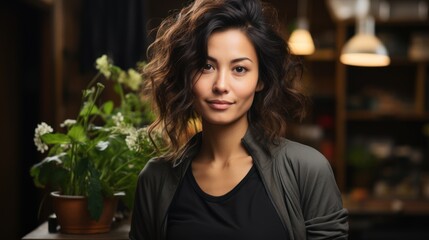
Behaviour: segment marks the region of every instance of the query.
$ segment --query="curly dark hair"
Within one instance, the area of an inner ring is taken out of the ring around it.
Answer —
[[[150,126],[150,132],[160,126],[169,139],[169,159],[173,159],[179,155],[183,139],[188,139],[191,134],[189,123],[191,119],[199,118],[193,107],[194,96],[192,92],[193,80],[205,65],[207,57],[207,45],[210,35],[214,32],[234,28],[239,29],[250,39],[256,51],[259,63],[259,79],[263,84],[263,89],[255,94],[254,101],[248,114],[250,127],[254,129],[262,142],[275,144],[277,140],[286,134],[286,122],[291,118],[303,118],[305,114],[305,105],[307,98],[300,90],[297,80],[301,78],[302,70],[301,63],[291,55],[287,44],[280,34],[276,11],[272,7],[257,0],[196,0],[190,4],[164,20],[158,29],[155,41],[148,48],[148,58],[149,62],[144,71],[144,75],[148,79],[146,89],[151,91],[159,118]]]

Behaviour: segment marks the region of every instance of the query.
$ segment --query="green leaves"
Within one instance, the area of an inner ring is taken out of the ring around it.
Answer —
[[[47,144],[67,144],[71,142],[71,139],[67,135],[59,133],[49,133],[41,136],[41,139]]]
[[[113,101],[108,101],[104,103],[102,107],[102,110],[104,114],[108,115],[112,114],[112,113],[114,107],[114,105]]]
[[[98,220],[100,217],[102,213],[103,209],[103,201],[102,188],[100,180],[100,175],[98,171],[91,165],[88,166],[88,167],[90,174],[89,178],[88,195],[88,209],[90,213],[92,219]]]
[[[87,138],[85,130],[81,125],[74,125],[69,131],[67,134],[74,142],[83,143],[85,143],[87,140]]]
[[[79,115],[83,117],[92,115],[96,115],[100,113],[99,109],[95,106],[93,102],[85,102],[79,114]]]
[[[48,133],[41,136],[41,139],[47,144],[52,145],[65,144],[69,144],[73,142],[81,143],[85,143],[88,140],[84,128],[80,125],[76,124],[71,127],[67,134],[57,133]]]
[[[30,174],[33,178],[34,183],[38,187],[44,187],[49,186],[55,189],[64,189],[64,187],[70,174],[70,171],[66,169],[62,166],[62,162],[60,159],[61,156],[54,156],[52,157],[47,157],[41,162],[33,166],[30,170]]]

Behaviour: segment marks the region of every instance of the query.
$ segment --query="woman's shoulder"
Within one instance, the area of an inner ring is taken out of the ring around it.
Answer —
[[[147,179],[145,180],[157,178],[161,176],[162,176],[169,171],[170,171],[172,165],[170,161],[168,161],[161,157],[157,157],[150,159],[140,173],[139,176],[140,181],[143,179]]]
[[[280,142],[276,147],[274,153],[275,157],[283,159],[284,161],[301,170],[315,170],[326,169],[330,171],[330,165],[326,157],[313,147],[288,139],[282,138]]]
[[[196,135],[189,140],[187,144],[184,145],[183,150],[180,155],[175,158],[177,159],[172,159],[169,155],[165,155],[158,157],[153,158],[148,161],[143,169],[140,173],[139,177],[140,181],[144,181],[165,180],[167,179],[172,180],[183,177],[184,173],[189,165],[190,161],[191,161],[198,151],[201,137],[201,133],[197,133]]]

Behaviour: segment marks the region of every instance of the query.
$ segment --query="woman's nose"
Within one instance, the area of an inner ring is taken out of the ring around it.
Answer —
[[[221,94],[228,93],[228,87],[227,83],[228,79],[228,76],[226,72],[220,71],[217,75],[213,85],[213,92]]]

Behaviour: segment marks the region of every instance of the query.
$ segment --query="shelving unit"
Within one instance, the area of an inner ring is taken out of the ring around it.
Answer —
[[[425,179],[429,172],[429,136],[425,135],[423,128],[429,125],[429,61],[413,60],[408,57],[407,51],[411,41],[411,35],[416,32],[429,34],[429,20],[418,21],[414,20],[409,21],[405,20],[384,21],[376,20],[376,32],[385,38],[387,47],[395,47],[400,50],[392,50],[390,66],[380,68],[354,67],[344,65],[337,60],[335,71],[335,97],[336,101],[335,114],[335,171],[339,187],[345,195],[345,204],[352,213],[393,213],[397,211],[392,204],[400,204],[400,211],[409,214],[429,214],[429,194],[425,192],[429,185]],[[339,59],[339,54],[343,45],[354,34],[354,21],[336,21],[336,59]]]
[[[409,54],[409,49],[412,44],[413,34],[429,34],[429,16],[420,20],[416,18],[394,18],[383,20],[376,18],[376,34],[387,47],[391,58],[391,64],[386,67],[360,67],[346,66],[339,61],[342,48],[355,32],[355,21],[334,19],[332,23],[322,18],[329,9],[323,9],[319,2],[310,12],[318,15],[310,15],[310,28],[316,43],[316,53],[302,58],[305,66],[304,81],[313,99],[310,115],[301,126],[295,126],[297,134],[292,133],[295,139],[315,147],[327,157],[333,168],[339,188],[343,194],[345,207],[354,215],[367,216],[397,214],[412,216],[417,215],[429,215],[429,59],[413,59]],[[335,32],[335,41],[333,46],[318,46],[319,37],[329,32]],[[400,1],[388,0],[393,5]]]

